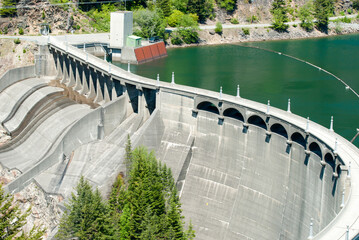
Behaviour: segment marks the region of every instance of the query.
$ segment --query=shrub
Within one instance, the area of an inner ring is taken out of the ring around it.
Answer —
[[[168,24],[169,26],[173,27],[177,26],[177,25],[184,14],[184,13],[178,10],[174,10],[172,14],[167,18]]]
[[[23,28],[19,28],[19,34],[22,35],[24,34],[24,32]]]
[[[353,0],[353,9],[358,10],[359,10],[359,0]]]
[[[183,42],[180,37],[180,36],[176,34],[177,35],[172,36],[171,41],[172,44],[175,45],[181,45]]]
[[[18,38],[14,40],[15,45],[16,44],[20,44],[21,42],[19,38]]]
[[[23,49],[23,53],[25,54],[26,53],[26,49]]]
[[[223,31],[223,27],[221,23],[222,22],[217,22],[216,24],[215,31],[216,33],[221,35]]]
[[[199,39],[198,32],[193,28],[183,28],[179,29],[179,34],[182,39],[183,42],[187,44],[198,43]]]
[[[230,22],[233,24],[239,24],[239,22],[237,18],[231,18]]]
[[[243,33],[246,35],[250,35],[250,31],[249,28],[242,28]]]
[[[346,23],[351,23],[352,19],[345,16],[344,18],[341,18],[341,22]]]
[[[255,15],[253,15],[247,18],[247,20],[248,22],[253,23],[258,21],[260,19]]]
[[[44,20],[46,16],[45,13],[44,9],[42,12],[42,19]]]
[[[235,10],[236,4],[236,0],[217,0],[218,5],[222,8],[224,8],[229,12],[231,12]]]
[[[295,29],[298,25],[297,24],[293,24],[293,26]]]
[[[348,9],[347,12],[348,14],[352,14],[353,13],[352,9]]]

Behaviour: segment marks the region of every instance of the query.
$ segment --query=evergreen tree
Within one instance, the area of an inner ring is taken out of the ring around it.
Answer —
[[[313,12],[313,6],[312,2],[309,2],[301,7],[300,6],[299,13],[299,18],[301,21],[300,26],[306,30],[307,31],[312,31],[314,27],[313,19],[314,21]]]
[[[87,180],[86,181],[82,175],[76,188],[76,194],[73,193],[68,205],[66,205],[67,209],[64,214],[60,222],[59,230],[57,235],[57,239],[68,239],[72,237],[76,237],[80,239],[98,239],[99,237],[108,235],[106,224],[108,224],[106,215],[108,214],[108,208],[102,201],[101,195],[97,189],[94,193],[91,186]]]
[[[11,240],[16,238],[19,239],[41,239],[45,232],[46,231],[39,228],[33,227],[29,234],[25,234],[22,230],[22,228],[26,223],[26,219],[29,215],[31,210],[30,208],[24,213],[22,213],[18,205],[14,203],[14,197],[9,194],[5,194],[1,184],[0,185],[0,238],[6,240]]]
[[[129,140],[127,156],[131,161],[129,168],[129,176],[126,182],[124,179],[123,174],[119,174],[113,186],[107,206],[102,200],[100,194],[97,189],[94,193],[90,185],[82,176],[76,188],[77,193],[72,195],[67,210],[61,220],[59,231],[57,235],[57,239],[68,239],[72,237],[76,237],[80,239],[118,239],[122,240],[143,239],[151,239],[155,240],[170,239],[180,239],[182,240],[191,239],[195,236],[191,223],[188,230],[184,232],[183,225],[183,218],[181,214],[181,206],[177,191],[171,171],[166,165],[157,161],[153,153],[148,153],[146,149],[142,148],[138,148],[133,151],[130,150],[130,142]]]
[[[315,12],[314,15],[317,21],[316,20],[316,25],[318,28],[319,29],[323,31],[327,31],[329,22],[329,16],[333,13],[334,9],[334,5],[333,0],[315,0],[314,3],[314,8]]]
[[[186,238],[189,240],[193,240],[195,237],[195,231],[193,230],[193,226],[191,221],[190,221],[188,229],[186,232]]]
[[[199,22],[203,23],[205,22],[207,18],[209,18],[213,16],[213,0],[188,0],[187,8],[187,12],[190,13],[197,14],[199,18]]]
[[[15,15],[17,10],[16,9],[16,0],[1,0],[2,6],[2,8],[0,10],[0,15],[3,16],[11,16]]]
[[[235,10],[236,6],[236,0],[217,0],[218,5],[222,8],[226,9],[229,12],[233,12]]]
[[[157,2],[156,2],[158,7],[160,8],[162,12],[164,17],[167,17],[171,15],[171,13],[170,0],[157,0]]]
[[[272,7],[271,12],[273,17],[272,28],[278,31],[283,31],[287,30],[289,26],[286,24],[284,24],[288,22],[288,18],[287,14],[288,10],[286,6],[285,0],[274,0],[273,4],[272,2]]]

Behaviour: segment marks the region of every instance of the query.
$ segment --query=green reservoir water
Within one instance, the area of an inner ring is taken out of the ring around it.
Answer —
[[[333,77],[306,64],[275,53],[247,47],[254,46],[277,51],[303,59],[331,72],[346,82],[359,93],[359,35],[348,35],[335,37],[316,39],[262,42],[239,44],[168,49],[168,57],[152,62],[136,66],[131,66],[131,71],[139,75],[155,79],[158,72],[162,81],[171,82],[171,73],[175,72],[175,83],[217,91],[223,86],[223,92],[232,95],[236,95],[236,85],[240,85],[242,97],[267,104],[270,99],[271,105],[286,110],[288,98],[291,98],[291,108],[292,112],[304,117],[309,116],[311,120],[327,127],[330,125],[330,117],[334,115],[334,130],[349,140],[356,134],[356,128],[359,128],[359,99],[351,91],[347,91],[342,83]],[[126,70],[128,65],[117,64]],[[359,146],[359,138],[354,143]]]

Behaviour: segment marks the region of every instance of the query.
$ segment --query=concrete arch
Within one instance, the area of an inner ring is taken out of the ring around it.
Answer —
[[[277,134],[282,136],[286,138],[287,140],[288,138],[288,133],[284,126],[281,124],[279,123],[275,123],[270,126],[270,131]]]
[[[323,156],[322,154],[322,150],[320,146],[317,142],[314,141],[312,142],[308,145],[309,150],[315,154],[320,157],[321,160]]]
[[[297,143],[305,148],[306,144],[306,141],[302,134],[298,132],[294,132],[291,136],[291,139],[292,141]]]
[[[262,128],[266,130],[267,130],[267,125],[263,119],[257,115],[251,115],[248,119],[248,123]]]
[[[228,108],[223,111],[223,116],[233,118],[238,120],[244,122],[244,117],[242,113],[238,110],[234,108]]]
[[[325,154],[324,159],[327,165],[330,165],[328,166],[332,167],[334,173],[336,169],[335,159],[334,156],[330,153],[329,152]]]
[[[198,110],[202,110],[210,112],[217,114],[221,113],[220,112],[218,108],[217,109],[216,105],[209,101],[203,101],[205,102],[200,102],[197,106],[197,108]]]

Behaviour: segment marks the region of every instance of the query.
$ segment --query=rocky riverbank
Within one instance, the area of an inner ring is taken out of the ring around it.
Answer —
[[[166,47],[170,48],[207,45],[229,44],[245,42],[270,41],[275,40],[301,39],[308,38],[312,38],[333,36],[347,34],[359,33],[359,23],[336,23],[332,22],[329,26],[328,32],[322,32],[316,29],[310,32],[306,31],[299,26],[290,26],[286,32],[278,32],[268,27],[239,28],[231,28],[223,29],[223,34],[217,34],[213,29],[207,30],[199,30],[199,36],[200,40],[198,44],[190,44],[174,45],[170,44]]]

